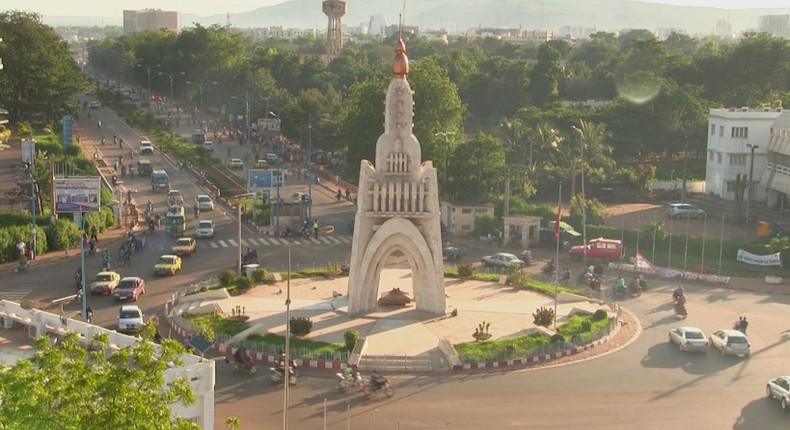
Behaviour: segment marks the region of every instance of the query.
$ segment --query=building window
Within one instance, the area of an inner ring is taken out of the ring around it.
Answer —
[[[724,133],[724,126],[719,126],[719,137],[723,137]]]
[[[711,124],[710,130],[710,134],[713,135],[715,135],[715,128],[716,128],[715,124]]]
[[[709,151],[709,161],[713,161],[714,159],[714,151]]]
[[[731,137],[734,138],[748,138],[748,127],[732,127],[731,132]]]
[[[722,162],[722,153],[717,153],[717,161],[720,165]]]
[[[745,165],[746,163],[746,154],[731,154],[729,155],[730,161],[729,165]]]
[[[735,192],[735,181],[726,181],[726,191],[729,192]]]
[[[485,209],[475,209],[475,214],[486,214],[487,212],[487,210]]]

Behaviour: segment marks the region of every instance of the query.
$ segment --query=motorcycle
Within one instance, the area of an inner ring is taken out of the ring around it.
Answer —
[[[239,349],[236,354],[235,352],[233,356],[233,361],[232,366],[238,371],[248,372],[254,375],[257,371],[257,367],[255,366],[247,353],[243,351],[240,353],[244,355],[239,355]],[[226,363],[230,363],[231,359],[226,356],[225,361]]]
[[[376,376],[374,380],[369,380],[365,385],[363,389],[364,393],[368,396],[377,393],[383,393],[387,397],[392,397],[395,393],[394,389],[386,378],[381,376]]]
[[[687,316],[687,310],[685,306],[685,298],[676,301],[674,307],[675,316],[680,317],[685,319]]]
[[[23,261],[19,261],[15,267],[14,268],[14,272],[17,273],[24,272],[28,270],[30,266],[30,265],[27,260]]]
[[[360,390],[364,389],[365,384],[362,375],[357,371],[346,371],[342,373],[336,373],[338,384],[340,389],[345,389],[350,387],[354,387],[360,389]]]
[[[543,274],[553,276],[556,270],[556,265],[553,261],[549,261],[551,262],[546,263],[542,269]]]
[[[616,282],[613,286],[613,296],[622,298],[625,297],[626,293],[626,287],[624,283]]]
[[[242,263],[243,265],[250,264],[257,264],[258,262],[258,255],[257,250],[251,250],[247,252],[242,256]]]
[[[285,369],[281,367],[270,367],[270,378],[272,382],[276,384],[283,383],[283,376]],[[294,367],[289,367],[289,384],[294,386],[297,382],[297,375],[296,371]]]
[[[685,303],[685,296],[683,290],[679,288],[673,292],[673,302],[676,303],[681,302],[681,301]]]
[[[632,297],[636,297],[641,296],[643,289],[644,288],[640,285],[643,283],[636,280],[633,281],[628,284],[628,290]]]

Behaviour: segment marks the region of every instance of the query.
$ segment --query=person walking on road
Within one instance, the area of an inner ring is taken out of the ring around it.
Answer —
[[[313,228],[314,236],[317,240],[319,228],[319,224],[316,218],[315,220],[314,218],[312,226]]]

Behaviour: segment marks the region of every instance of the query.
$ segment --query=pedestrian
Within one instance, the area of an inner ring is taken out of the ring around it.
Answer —
[[[117,144],[118,140],[117,141],[117,136],[115,135],[113,135],[113,143],[114,145]]]
[[[313,228],[314,236],[317,240],[319,228],[319,224],[316,218],[315,220],[314,218],[312,226]]]
[[[114,171],[116,172],[118,171],[119,163],[117,159],[115,162],[114,160],[113,167]],[[115,179],[115,174],[114,177]]]
[[[97,231],[97,229],[94,225],[91,229],[91,240],[95,242],[98,242]]]
[[[350,193],[349,189],[346,189],[345,192],[345,196],[346,200],[350,200]]]
[[[106,139],[103,135],[101,138],[101,145],[105,145],[106,141]]]
[[[338,188],[335,196],[337,201],[339,202],[341,198],[342,194],[342,192],[340,188]]]
[[[747,326],[748,328],[748,322],[746,318],[747,317],[741,317],[739,326],[740,324],[739,330],[744,334],[746,334]]]

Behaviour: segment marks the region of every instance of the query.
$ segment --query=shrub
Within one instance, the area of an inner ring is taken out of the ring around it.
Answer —
[[[608,318],[608,313],[603,309],[597,309],[593,315],[593,320],[597,321],[602,320]]]
[[[253,285],[253,281],[250,279],[246,277],[240,277],[235,280],[236,287],[240,290],[242,291],[250,289]]]
[[[475,268],[474,264],[470,261],[460,261],[457,265],[458,277],[469,277],[473,276],[475,272]]]
[[[534,324],[540,326],[547,327],[553,323],[555,317],[554,310],[550,308],[544,307],[540,307],[533,314]]]
[[[565,340],[564,336],[558,333],[557,333],[551,336],[551,342],[554,343],[564,342]]]
[[[236,277],[236,272],[230,269],[227,269],[220,272],[218,276],[219,283],[223,286],[228,286],[233,282]]]
[[[359,332],[355,329],[349,329],[344,334],[344,338],[345,346],[348,351],[352,351],[355,345],[359,338]]]
[[[299,337],[305,336],[311,332],[313,323],[310,318],[304,317],[296,317],[290,319],[290,331],[294,336]]]
[[[582,321],[581,326],[583,331],[587,332],[591,332],[592,330],[592,323],[588,320],[584,320],[586,321]]]
[[[515,285],[519,286],[526,285],[528,280],[527,274],[519,267],[515,266],[509,266],[508,270],[506,283],[509,285]]]
[[[339,262],[335,261],[327,261],[325,267],[325,276],[328,277],[334,277],[340,274],[341,272],[341,266]]]
[[[81,233],[77,225],[71,220],[63,218],[59,218],[55,220],[47,227],[46,232],[47,242],[49,245],[48,249],[53,250],[62,250],[70,247],[81,239]]]
[[[264,281],[267,275],[267,273],[266,269],[260,268],[252,272],[252,280],[256,283],[260,283]]]

